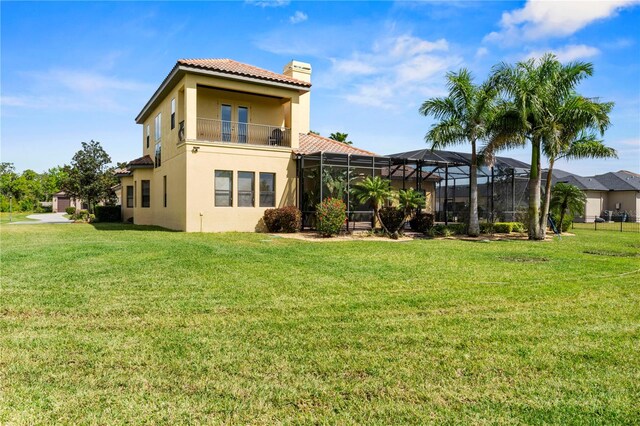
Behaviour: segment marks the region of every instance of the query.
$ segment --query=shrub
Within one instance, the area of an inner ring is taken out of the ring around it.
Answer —
[[[95,217],[96,221],[101,222],[121,222],[121,210],[120,206],[95,206]]]
[[[494,232],[499,233],[511,233],[513,229],[513,223],[511,222],[498,222],[494,223]]]
[[[463,235],[466,231],[466,225],[461,223],[456,223],[447,225],[441,224],[436,224],[429,230],[428,235],[435,236],[444,236],[446,237],[454,235]]]
[[[480,225],[480,233],[483,234],[492,234],[495,232],[494,229],[494,224],[490,222],[481,222]]]
[[[434,226],[434,215],[429,213],[417,213],[413,219],[411,219],[409,223],[412,231],[425,233],[429,230]]]
[[[466,224],[462,223],[455,223],[447,225],[447,227],[452,234],[455,235],[461,235],[466,233],[467,228]]]
[[[72,216],[72,220],[77,221],[89,221],[89,212],[86,210],[77,210]]]
[[[263,220],[269,232],[276,233],[280,232],[289,233],[297,232],[301,227],[302,215],[299,209],[293,206],[270,209],[266,210],[263,216]]]
[[[513,226],[513,232],[522,233],[526,232],[527,229],[525,225],[521,222],[512,222]]]
[[[399,232],[403,232],[399,228],[402,223],[404,219],[404,213],[401,209],[394,207],[384,207],[379,210],[380,219],[390,233]]]
[[[73,216],[76,212],[76,207],[67,207],[65,210],[65,211],[68,215]]]
[[[333,198],[328,198],[317,205],[316,210],[317,223],[316,228],[319,233],[324,236],[330,236],[338,234],[342,227],[346,219],[346,207],[344,203],[341,199]]]

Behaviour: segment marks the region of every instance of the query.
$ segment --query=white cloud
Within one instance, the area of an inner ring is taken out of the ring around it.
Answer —
[[[571,35],[595,21],[605,19],[615,15],[623,8],[639,4],[637,0],[580,1],[560,1],[528,0],[524,7],[510,12],[504,12],[500,22],[500,30],[489,34],[485,37],[485,41],[508,43],[514,43],[523,39],[529,40],[553,37],[562,37]]]
[[[444,91],[443,73],[462,64],[462,57],[449,53],[449,43],[444,39],[429,41],[407,34],[396,36],[386,36],[375,41],[370,50],[353,52],[349,57],[331,59],[333,64],[329,72],[317,83],[321,87],[340,87],[344,99],[352,103],[380,108],[414,107],[426,97],[443,95]]]
[[[308,17],[304,12],[300,11],[296,11],[293,16],[292,15],[289,19],[290,23],[295,24],[297,24],[305,21],[309,18]]]
[[[600,54],[600,50],[592,46],[582,44],[578,45],[568,45],[559,49],[543,51],[541,50],[533,51],[529,52],[526,56],[527,59],[532,58],[539,58],[548,52],[555,54],[560,62],[567,62],[574,61],[578,59],[584,59],[596,56]]]
[[[115,111],[123,111],[131,108],[131,97],[140,96],[142,102],[144,96],[149,94],[153,87],[148,84],[107,75],[87,70],[61,69],[54,69],[44,72],[30,72],[22,73],[27,83],[22,86],[23,90],[19,92],[5,93],[1,100],[2,105],[8,107],[29,108],[33,109],[50,108],[81,110],[85,109],[100,108]]]
[[[290,1],[288,0],[245,0],[245,3],[251,5],[264,8],[269,7],[281,7],[289,5]]]
[[[476,59],[477,58],[481,58],[485,56],[489,53],[489,50],[485,47],[482,47],[478,48],[475,54]]]

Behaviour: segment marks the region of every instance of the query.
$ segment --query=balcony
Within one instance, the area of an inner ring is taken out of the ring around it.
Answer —
[[[197,118],[197,137],[198,141],[220,142],[234,144],[242,144],[281,147],[291,147],[291,130],[284,127],[244,123],[211,119]]]

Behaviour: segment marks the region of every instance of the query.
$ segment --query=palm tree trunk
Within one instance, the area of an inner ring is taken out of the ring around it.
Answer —
[[[560,215],[560,220],[559,224],[556,225],[560,234],[562,234],[562,225],[567,207],[566,202],[563,202]]]
[[[478,215],[478,200],[477,177],[477,161],[476,144],[475,140],[472,140],[472,147],[470,171],[470,188],[469,211],[469,220],[468,235],[472,237],[477,237],[480,233]]]
[[[542,210],[540,221],[541,233],[546,231],[547,225],[547,218],[549,213],[551,193],[552,175],[554,164],[554,159],[550,158],[549,162],[549,166],[546,179],[545,186],[545,196],[543,201]]]
[[[386,235],[391,235],[391,234],[381,219],[379,213],[379,209],[375,207],[374,212],[375,218],[377,219]]]
[[[545,237],[540,235],[539,216],[539,210],[541,198],[540,189],[541,191],[540,160],[541,142],[539,138],[534,138],[532,141],[532,157],[530,173],[529,192],[529,205],[528,209],[529,219],[529,224],[528,235],[530,240],[539,240]]]

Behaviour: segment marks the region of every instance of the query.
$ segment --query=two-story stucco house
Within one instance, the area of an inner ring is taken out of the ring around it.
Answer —
[[[254,231],[258,229],[265,209],[290,205],[302,206],[301,188],[303,179],[300,166],[304,154],[321,154],[334,152],[364,164],[373,174],[385,164],[375,154],[309,133],[310,108],[311,68],[309,64],[293,61],[286,65],[282,74],[277,73],[227,59],[180,59],[137,116],[135,121],[142,126],[142,146],[143,156],[128,163],[127,169],[120,171],[123,219],[139,224],[154,225],[191,232],[240,231]]]

